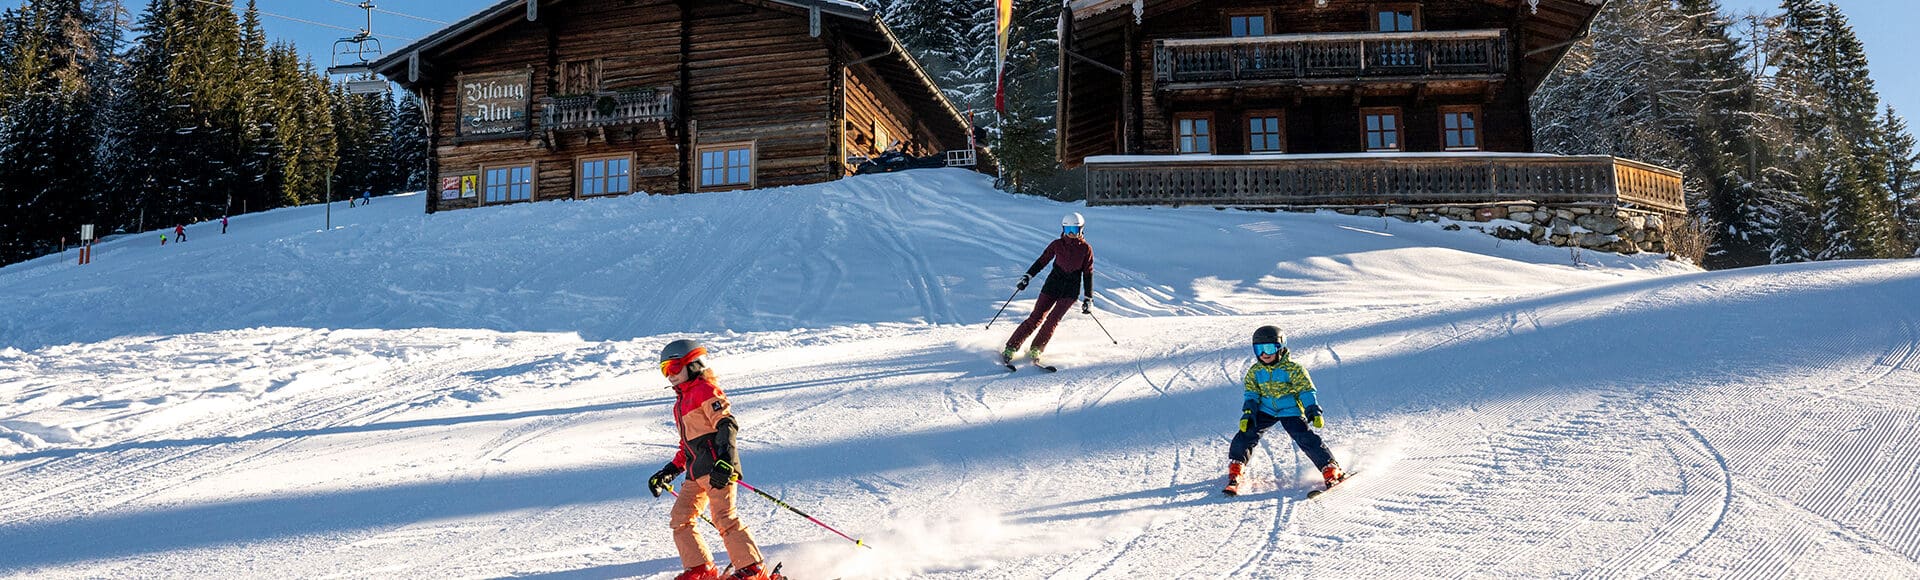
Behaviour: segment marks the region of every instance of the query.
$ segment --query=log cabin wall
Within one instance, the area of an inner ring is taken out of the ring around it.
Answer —
[[[1270,35],[1372,32],[1374,9],[1386,6],[1417,6],[1421,31],[1475,30],[1513,28],[1519,15],[1510,9],[1474,1],[1446,2],[1410,2],[1334,1],[1322,9],[1309,0],[1270,0],[1262,2],[1232,2],[1217,0],[1200,3],[1142,23],[1132,45],[1132,63],[1145,63],[1128,71],[1136,113],[1128,154],[1178,154],[1175,122],[1183,114],[1211,114],[1215,154],[1247,154],[1247,120],[1249,112],[1278,112],[1284,117],[1285,153],[1336,153],[1365,151],[1362,109],[1395,108],[1401,112],[1403,151],[1444,151],[1441,107],[1465,106],[1478,108],[1480,151],[1529,152],[1533,149],[1531,120],[1524,83],[1512,80],[1484,85],[1449,85],[1443,82],[1416,87],[1411,84],[1349,87],[1293,86],[1166,91],[1157,84],[1152,67],[1155,60],[1155,40],[1228,37],[1229,15],[1266,14]],[[1517,61],[1511,50],[1506,59]]]
[[[543,7],[537,21],[516,17],[472,36],[434,60],[435,75],[419,84],[432,106],[434,154],[439,177],[480,176],[487,167],[532,165],[531,201],[581,197],[580,164],[585,159],[628,158],[632,192],[661,193],[738,189],[743,185],[701,185],[698,148],[730,144],[749,144],[753,151],[753,188],[814,183],[842,176],[834,130],[840,115],[831,81],[843,67],[829,59],[835,31],[828,25],[819,39],[810,35],[808,17],[737,2],[657,0],[577,0]],[[525,70],[530,76],[527,132],[505,136],[459,136],[460,76]],[[614,125],[555,129],[544,125],[545,100],[637,89],[673,90],[681,118]],[[885,118],[902,138],[926,132],[907,125],[908,107],[877,81],[855,90],[870,118]],[[430,194],[430,211],[477,207],[486,200],[484,177],[478,194],[453,200]],[[681,5],[694,7],[683,20]],[[691,151],[681,156],[683,141]]]
[[[848,156],[876,156],[887,149],[891,141],[903,141],[907,153],[918,156],[930,155],[951,148],[957,148],[965,144],[942,144],[936,135],[914,116],[912,109],[878,78],[877,73],[869,66],[863,63],[846,68],[844,150]],[[885,132],[885,139],[881,139],[875,132],[876,126]]]
[[[839,176],[830,162],[834,121],[828,44],[823,39],[810,37],[808,18],[734,2],[694,2],[690,91],[687,102],[695,149],[729,143],[752,143],[755,151],[755,188],[822,182]],[[698,185],[698,175],[694,175],[697,190],[740,189],[732,186],[713,187]]]

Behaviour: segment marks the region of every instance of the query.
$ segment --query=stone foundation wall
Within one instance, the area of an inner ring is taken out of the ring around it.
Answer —
[[[1412,222],[1436,222],[1444,219],[1460,222],[1462,226],[1483,231],[1502,239],[1530,241],[1537,244],[1580,248],[1624,254],[1647,252],[1665,253],[1661,231],[1668,221],[1676,218],[1653,212],[1616,207],[1571,206],[1553,207],[1527,203],[1507,203],[1469,206],[1394,206],[1333,208],[1338,213],[1371,217],[1390,217]]]

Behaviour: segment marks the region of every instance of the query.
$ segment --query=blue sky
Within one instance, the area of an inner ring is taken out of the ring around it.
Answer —
[[[1883,99],[1920,127],[1920,68],[1913,64],[1913,55],[1920,54],[1920,34],[1914,34],[1915,21],[1920,19],[1920,3],[1913,0],[1840,0],[1840,4],[1868,49],[1874,79]],[[290,40],[324,64],[336,38],[352,35],[364,22],[364,12],[353,5],[359,0],[257,0],[261,11],[349,29],[341,30],[274,17],[263,18],[271,37]],[[377,9],[446,22],[456,21],[495,3],[498,0],[376,0]],[[395,51],[408,42],[396,37],[419,38],[438,30],[442,25],[376,11],[372,25],[388,51]],[[1721,0],[1729,10],[1775,10],[1778,0]],[[144,9],[144,0],[126,0],[131,10]],[[9,4],[19,5],[21,0],[11,0]]]

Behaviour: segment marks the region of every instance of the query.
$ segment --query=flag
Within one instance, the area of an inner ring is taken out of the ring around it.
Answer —
[[[1006,89],[1006,56],[1010,41],[1010,30],[1013,19],[1014,0],[995,0],[997,48],[996,57],[996,82],[995,105],[996,110],[1004,116],[1006,109],[1005,103]]]

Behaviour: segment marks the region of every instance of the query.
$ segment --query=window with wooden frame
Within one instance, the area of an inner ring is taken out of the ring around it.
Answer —
[[[1271,18],[1271,11],[1261,10],[1239,10],[1226,12],[1227,26],[1230,37],[1244,37],[1265,36],[1273,33],[1270,26]]]
[[[581,197],[632,193],[631,176],[632,158],[630,154],[610,157],[584,158],[579,161],[578,166],[576,190]]]
[[[483,167],[481,182],[483,203],[489,204],[514,202],[530,200],[534,179],[533,164]]]
[[[1284,153],[1285,146],[1284,115],[1281,111],[1251,111],[1247,117],[1247,138],[1246,149],[1248,153]]]
[[[885,125],[881,120],[875,119],[871,124],[875,145],[875,150],[879,153],[884,153],[893,149],[893,143]]]
[[[1213,115],[1209,113],[1186,113],[1176,115],[1175,128],[1179,153],[1212,153],[1212,125]]]
[[[1439,109],[1442,122],[1442,129],[1445,149],[1451,151],[1469,151],[1481,149],[1481,140],[1479,136],[1481,109],[1476,106],[1446,106]]]
[[[1378,4],[1372,8],[1374,32],[1412,32],[1421,30],[1422,26],[1420,10],[1418,4]]]
[[[1381,151],[1404,151],[1402,139],[1402,116],[1399,108],[1370,108],[1360,110],[1362,119],[1365,139],[1365,150],[1370,152]]]
[[[755,179],[755,144],[750,142],[723,144],[703,145],[698,148],[699,168],[699,188],[704,190],[709,189],[750,189],[754,187]]]

